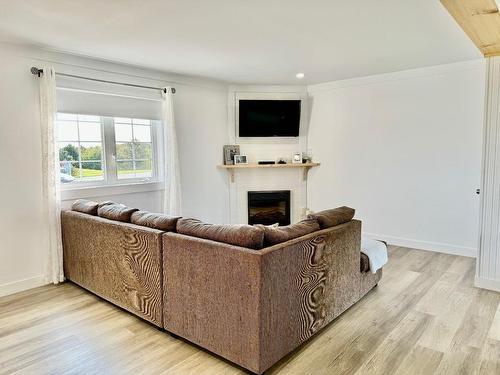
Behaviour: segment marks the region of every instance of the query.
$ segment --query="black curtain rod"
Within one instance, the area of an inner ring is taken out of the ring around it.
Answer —
[[[80,79],[93,81],[112,84],[128,86],[133,87],[149,89],[162,91],[166,92],[165,88],[154,87],[127,83],[112,81],[92,78],[81,76],[63,73],[56,72],[56,75],[61,76],[70,77]],[[39,77],[43,74],[43,70],[36,67],[31,67],[31,73]],[[172,88],[172,93],[176,92],[175,88]]]

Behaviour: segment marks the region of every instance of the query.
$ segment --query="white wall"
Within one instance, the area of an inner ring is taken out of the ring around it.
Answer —
[[[187,88],[176,92],[176,119],[179,148],[179,155],[181,166],[182,194],[182,210],[183,216],[190,216],[214,223],[229,223],[229,182],[225,171],[215,168],[222,163],[223,145],[228,144],[227,123],[227,91],[214,93],[211,89]]]
[[[29,72],[29,64],[24,60],[1,54],[0,59],[0,70],[2,74],[0,81],[0,159],[2,163],[2,175],[0,183],[0,295],[13,291],[39,285],[43,282],[43,265],[47,235],[47,227],[42,216],[42,193],[40,125],[38,101],[38,85]]]
[[[0,82],[0,159],[2,163],[2,178],[0,184],[0,295],[6,294],[44,284],[44,261],[47,248],[47,227],[42,213],[41,156],[38,81],[30,72],[31,66],[54,65],[57,71],[119,81],[156,86],[170,84],[176,87],[175,111],[179,143],[184,214],[215,222],[227,222],[229,218],[229,198],[227,175],[215,168],[222,160],[222,145],[228,142],[227,123],[227,86],[221,83],[189,77],[141,69],[68,55],[58,54],[8,45],[0,44],[0,68],[2,75]],[[108,189],[96,196],[88,193],[81,194],[97,200],[111,199],[132,206],[154,211],[161,210],[161,191],[156,190],[145,192],[124,193],[123,189],[114,192]],[[68,201],[64,203],[65,208],[69,205]]]
[[[412,247],[475,256],[477,249],[478,235],[479,197],[474,192],[480,185],[484,92],[484,65],[480,60],[309,86],[312,103],[308,149],[312,149],[315,161],[322,164],[309,172],[308,201],[311,209],[318,210],[347,204],[357,209],[357,217],[363,220],[363,231],[391,243]]]

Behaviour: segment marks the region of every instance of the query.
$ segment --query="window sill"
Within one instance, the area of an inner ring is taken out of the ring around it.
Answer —
[[[90,186],[69,187],[61,189],[61,197],[62,201],[72,200],[86,198],[95,198],[105,196],[125,194],[147,192],[163,190],[164,188],[164,182],[153,181],[151,182],[138,182],[112,185]]]

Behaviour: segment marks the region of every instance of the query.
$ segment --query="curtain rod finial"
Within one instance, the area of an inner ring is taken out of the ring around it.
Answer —
[[[31,73],[34,75],[37,75],[39,78],[43,72],[43,69],[40,69],[36,67],[32,67],[31,69]]]

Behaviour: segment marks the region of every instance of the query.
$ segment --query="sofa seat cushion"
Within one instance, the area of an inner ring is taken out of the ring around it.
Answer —
[[[369,259],[364,253],[360,253],[360,270],[362,273],[367,272],[370,270]]]
[[[141,211],[132,212],[130,220],[131,223],[156,229],[161,230],[166,232],[170,232],[175,231],[177,222],[180,217],[176,216],[172,216],[164,214],[158,213],[151,213],[147,211]]]
[[[345,206],[327,210],[308,215],[308,218],[315,219],[319,222],[321,229],[323,229],[339,225],[348,222],[353,219],[355,213],[355,209]]]
[[[264,233],[263,229],[255,226],[245,225],[224,225],[203,223],[199,220],[190,218],[182,218],[177,221],[177,233],[211,240],[252,249],[260,249],[263,247]]]
[[[75,211],[96,216],[98,211],[98,203],[93,201],[82,199],[77,199],[79,200],[74,201],[72,205],[72,210]]]
[[[264,244],[267,246],[271,246],[277,244],[282,243],[295,238],[311,233],[320,229],[320,225],[316,219],[307,219],[300,222],[286,226],[267,226],[258,224],[255,226],[262,228],[264,231]]]
[[[107,201],[99,204],[98,209],[98,216],[111,220],[123,222],[130,222],[131,215],[139,209],[129,207],[122,204],[115,203],[113,202]]]

